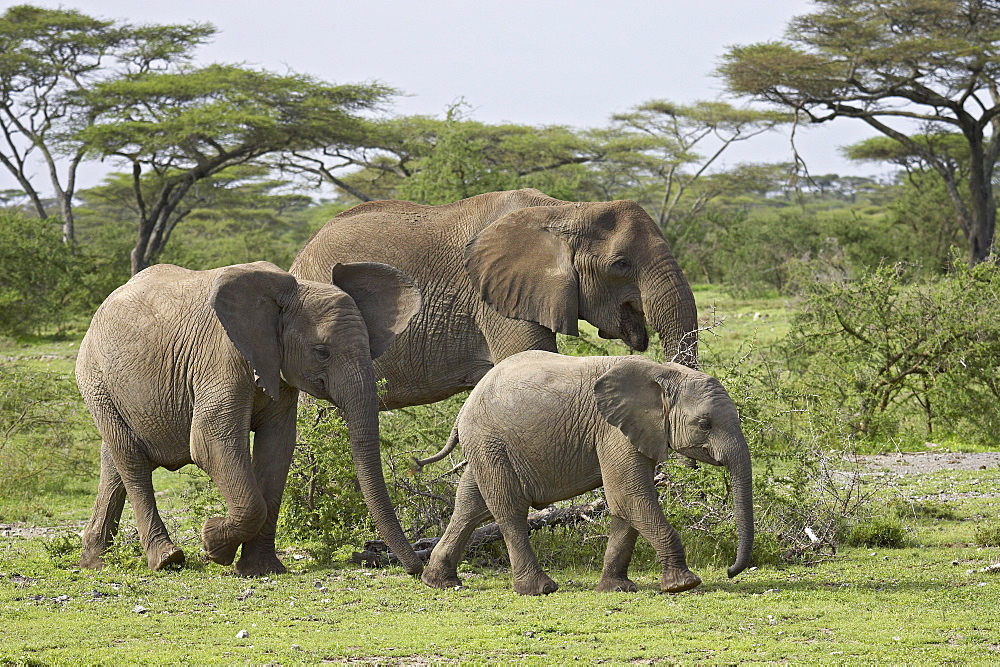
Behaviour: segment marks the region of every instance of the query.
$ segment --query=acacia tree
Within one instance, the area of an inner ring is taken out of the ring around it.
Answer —
[[[74,239],[73,199],[75,194],[77,169],[85,156],[86,148],[82,142],[68,135],[65,130],[71,118],[85,125],[93,120],[93,112],[84,99],[72,94],[104,81],[114,80],[125,75],[166,69],[189,60],[193,48],[215,35],[215,29],[207,24],[133,26],[125,23],[94,18],[73,10],[40,8],[28,5],[17,5],[0,15],[0,164],[13,175],[37,215],[42,218],[50,217],[50,204],[42,194],[42,181],[47,180],[62,218],[64,242],[72,243]],[[36,177],[32,171],[39,166],[44,167],[44,177]]]
[[[399,197],[432,204],[445,203],[484,192],[540,185],[539,181],[565,167],[601,160],[605,153],[601,145],[586,135],[562,126],[537,127],[511,124],[491,125],[469,118],[464,101],[448,108],[444,119],[424,116],[391,117],[365,123],[363,136],[352,138],[351,143],[326,146],[318,150],[283,153],[275,165],[288,173],[311,175],[316,181],[330,183],[359,200]]]
[[[820,10],[791,20],[784,40],[733,47],[725,54],[719,72],[732,92],[775,104],[805,116],[811,122],[820,123],[843,117],[857,118],[903,146],[908,154],[918,156],[940,175],[967,234],[970,264],[981,262],[991,254],[994,238],[996,207],[991,183],[1000,148],[1000,5],[994,0],[815,0]],[[955,152],[942,153],[935,142],[920,139],[954,133],[961,136],[967,147],[966,197],[959,186],[960,175],[951,158]]]
[[[101,83],[79,93],[83,103],[93,110],[93,122],[77,129],[76,135],[87,145],[91,155],[115,158],[130,165],[138,220],[138,236],[130,256],[133,274],[157,260],[182,216],[182,201],[196,183],[235,165],[246,164],[277,152],[304,150],[334,144],[349,145],[360,137],[363,123],[359,113],[378,107],[395,91],[379,84],[331,85],[300,74],[281,75],[234,66],[212,65],[202,68],[166,73],[148,72]],[[150,192],[145,174],[151,175],[155,186]]]
[[[722,154],[734,143],[744,141],[791,121],[791,116],[785,112],[741,109],[720,101],[700,101],[686,106],[662,100],[652,100],[639,105],[629,112],[613,115],[612,120],[619,132],[613,161],[631,165],[652,188],[663,191],[655,205],[659,227],[666,229],[684,197],[690,193],[696,182],[705,177]],[[722,192],[719,187],[724,181],[716,178],[713,187],[706,188],[691,200],[687,213],[698,213],[708,201]],[[696,151],[707,149],[704,155]]]

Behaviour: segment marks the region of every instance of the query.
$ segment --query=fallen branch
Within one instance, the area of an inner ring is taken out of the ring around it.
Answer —
[[[602,498],[590,503],[565,507],[550,506],[542,510],[529,514],[527,520],[529,532],[543,528],[561,525],[571,526],[583,522],[593,522],[591,515],[603,513],[607,509],[606,501]],[[399,562],[395,554],[389,551],[384,542],[380,540],[373,540],[365,543],[363,551],[354,553],[348,562],[375,567],[384,567],[390,564]],[[469,543],[469,547],[477,547],[503,538],[497,523],[493,522],[474,531]],[[426,562],[440,538],[423,538],[412,545],[416,555]]]

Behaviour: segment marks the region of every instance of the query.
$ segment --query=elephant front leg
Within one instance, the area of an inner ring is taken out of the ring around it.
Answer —
[[[684,548],[678,533],[669,523],[663,513],[654,487],[652,462],[644,458],[640,461],[633,459],[620,465],[602,465],[602,472],[610,508],[613,515],[625,518],[652,546],[662,567],[660,588],[662,592],[677,593],[694,588],[701,583],[701,579],[687,568]],[[609,551],[614,537],[609,535]]]
[[[634,524],[638,530],[651,544],[661,565],[661,591],[667,593],[679,593],[696,587],[701,584],[701,579],[687,567],[684,548],[679,535],[666,519],[654,495],[651,506],[648,501],[640,504],[644,507],[639,512]]]
[[[227,515],[223,517],[212,517],[206,520],[201,535],[206,556],[210,561],[224,565],[232,564],[240,545],[256,536],[268,518],[268,507],[257,483],[250,460],[248,431],[238,436],[214,437],[205,421],[197,420],[192,426],[192,460],[206,472],[219,489],[227,505]]]
[[[638,532],[626,519],[612,515],[610,521],[608,541],[601,578],[597,586],[597,592],[637,592],[637,585],[627,577],[628,568],[632,559]]]
[[[235,566],[238,574],[249,577],[283,573],[287,570],[276,554],[275,536],[280,506],[295,443],[295,400],[287,406],[277,405],[277,415],[255,430],[252,461],[255,477],[267,508],[267,517],[257,534],[242,545],[240,557]]]

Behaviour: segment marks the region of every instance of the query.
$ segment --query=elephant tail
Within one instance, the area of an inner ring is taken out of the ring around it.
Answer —
[[[425,459],[418,459],[414,458],[414,470],[419,470],[426,465],[434,463],[442,459],[453,451],[459,441],[458,428],[457,423],[453,428],[446,444],[439,452]]]

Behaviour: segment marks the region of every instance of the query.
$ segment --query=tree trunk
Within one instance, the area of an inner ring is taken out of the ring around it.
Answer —
[[[969,184],[971,203],[970,209],[971,216],[969,234],[969,262],[970,266],[980,263],[988,259],[993,251],[995,229],[996,207],[991,180],[991,170],[984,169],[981,164],[977,165],[977,160],[973,159],[973,166],[969,178]]]
[[[602,498],[590,503],[566,507],[551,506],[528,515],[527,522],[529,532],[542,528],[560,525],[573,525],[586,521],[592,521],[591,515],[603,513],[607,507],[605,499]],[[391,563],[399,562],[398,557],[380,540],[374,540],[365,543],[363,551],[355,552],[348,562],[376,567],[383,567]],[[502,539],[502,535],[497,523],[492,522],[475,530],[470,539],[467,548],[473,548]],[[426,562],[440,538],[426,538],[417,541],[412,547],[417,556]]]

